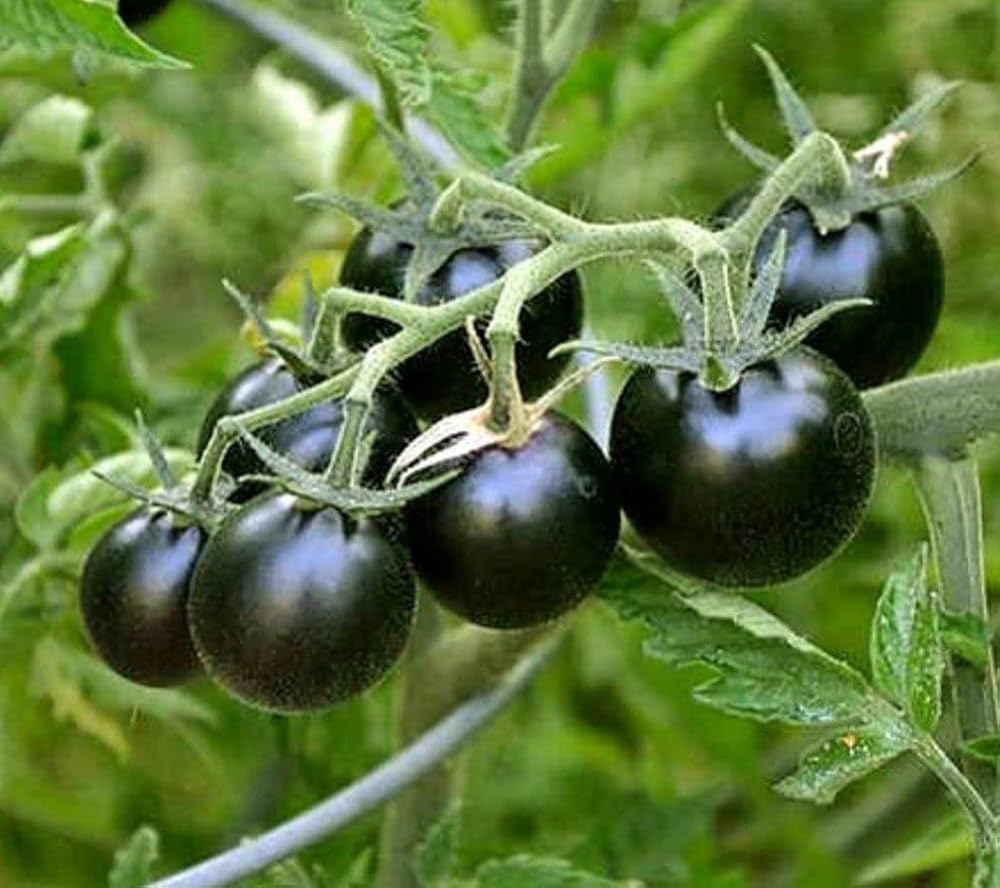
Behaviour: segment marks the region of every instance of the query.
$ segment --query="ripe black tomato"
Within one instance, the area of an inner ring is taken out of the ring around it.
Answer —
[[[196,525],[181,526],[170,513],[143,508],[134,512],[110,529],[97,543],[85,563],[81,584],[81,608],[88,635],[103,660],[116,672],[138,683],[153,686],[179,685],[202,671],[189,634],[186,609],[190,581],[203,541],[203,533]]]
[[[556,618],[578,604],[600,579],[614,550],[620,525],[619,503],[612,472],[601,450],[585,431],[571,421],[551,413],[546,415],[525,445],[515,450],[494,446],[475,454],[460,476],[408,505],[406,510],[407,536],[415,569],[438,599],[447,607],[471,622],[494,628],[514,628],[530,626]]]
[[[288,494],[274,492],[258,497],[227,518],[207,544],[195,572],[188,605],[190,626],[196,647],[209,676],[241,699],[265,709],[289,712],[311,710],[349,698],[377,682],[399,657],[407,641],[415,605],[415,587],[405,551],[392,525],[374,519],[353,520],[333,508],[308,508]]]
[[[519,378],[524,395],[532,400],[549,388],[566,368],[569,356],[547,357],[550,350],[563,341],[577,337],[582,327],[583,299],[580,277],[575,271],[562,276],[527,303],[521,316],[521,335],[517,350]],[[486,398],[487,389],[475,367],[464,330],[456,330],[399,367],[398,383],[403,394],[420,417],[430,420],[476,406]],[[417,293],[415,302],[427,305],[448,302],[496,280],[512,266],[537,253],[543,244],[531,241],[511,241],[489,247],[457,250]],[[358,290],[375,292],[402,299],[405,272],[413,247],[387,234],[365,228],[358,233],[348,250],[340,275],[341,283]],[[353,313],[344,319],[344,339],[355,350],[364,350],[396,329],[391,323]],[[478,321],[479,334],[485,333],[486,320]]]
[[[626,514],[639,534],[668,564],[683,573],[724,586],[758,586],[786,581],[805,573],[838,551],[853,535],[864,515],[875,477],[875,441],[872,421],[854,385],[832,362],[810,349],[800,348],[747,370],[734,388],[720,394],[708,391],[693,374],[642,368],[633,373],[618,400],[612,420],[611,457]]]
[[[118,11],[120,17],[130,29],[138,26],[156,16],[169,4],[171,0],[119,0]]]
[[[934,334],[942,306],[944,287],[943,261],[938,241],[923,214],[911,204],[899,204],[857,214],[847,228],[822,236],[817,230],[807,209],[799,203],[788,204],[765,230],[756,250],[755,265],[759,268],[770,253],[780,229],[787,232],[786,262],[769,325],[784,328],[789,322],[831,302],[849,298],[867,298],[874,304],[845,311],[826,322],[807,339],[805,343],[834,360],[860,388],[872,387],[903,377],[919,360]],[[716,215],[721,220],[738,217],[751,197],[744,191],[720,207]]]
[[[256,435],[270,447],[311,471],[321,471],[326,468],[335,446],[342,420],[342,407],[338,401],[327,401],[281,422],[257,430]],[[279,359],[272,359],[252,365],[235,378],[216,398],[205,417],[199,436],[198,453],[204,452],[218,419],[270,404],[295,394],[305,386]],[[367,421],[366,433],[374,431],[375,435],[364,479],[371,484],[380,484],[395,457],[417,433],[415,419],[397,392],[388,386],[378,390]],[[230,447],[223,461],[222,468],[236,480],[247,475],[268,473],[268,469],[245,442],[239,440]],[[233,498],[242,502],[262,489],[261,485],[244,484]]]

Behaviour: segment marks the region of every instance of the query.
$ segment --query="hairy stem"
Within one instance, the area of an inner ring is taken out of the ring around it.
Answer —
[[[977,466],[970,456],[956,461],[940,456],[925,456],[916,463],[915,476],[926,516],[934,551],[945,605],[954,612],[971,614],[989,624],[989,609],[984,576],[981,499]],[[962,741],[1000,732],[1000,699],[994,655],[991,644],[987,650],[987,661],[984,669],[953,656],[951,666],[953,696]],[[967,755],[963,760],[963,770],[979,791],[994,806],[997,796],[997,768]]]
[[[865,401],[877,424],[882,457],[910,460],[929,453],[962,458],[971,443],[1000,431],[1000,360],[955,370],[906,379],[865,393]]]

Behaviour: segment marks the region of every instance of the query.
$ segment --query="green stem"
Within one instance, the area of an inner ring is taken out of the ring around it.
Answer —
[[[989,610],[984,574],[981,500],[977,465],[970,456],[956,461],[940,456],[926,456],[916,463],[915,476],[926,516],[934,551],[945,605],[952,611],[971,614],[988,624]],[[962,741],[1000,732],[1000,694],[993,651],[991,644],[987,650],[987,663],[983,669],[957,658],[952,658],[953,695]],[[997,797],[997,768],[972,757],[964,757],[963,769],[982,794],[995,805]]]
[[[739,218],[719,235],[727,251],[740,260],[742,279],[738,288],[742,293],[748,284],[753,252],[765,228],[802,185],[809,183],[829,193],[842,192],[850,186],[850,168],[841,148],[830,135],[815,131],[797,145],[793,152],[769,175]],[[849,214],[838,213],[829,218],[815,219],[820,231],[844,227],[850,220]]]
[[[997,841],[996,821],[993,813],[983,797],[939,745],[928,735],[919,733],[914,736],[914,752],[927,768],[932,771],[945,786],[960,805],[971,821],[974,828],[977,849],[995,848]]]
[[[201,459],[191,494],[192,500],[197,503],[210,503],[212,489],[217,479],[222,460],[228,448],[239,436],[240,426],[251,431],[289,418],[307,410],[325,401],[342,397],[358,372],[358,366],[354,365],[341,373],[285,399],[235,416],[221,418],[217,423]]]
[[[909,459],[927,454],[953,455],[962,458],[969,444],[1000,431],[1000,360],[960,369],[908,379],[864,393],[866,404],[876,421],[881,455],[896,458]]]
[[[508,143],[515,152],[522,150],[529,141],[537,119],[554,87],[567,71],[573,61],[586,45],[594,28],[604,0],[571,0],[549,41],[544,40],[545,25],[542,0],[520,0],[516,50],[513,81],[514,93],[506,124]]]
[[[401,133],[405,132],[405,120],[396,84],[392,77],[387,73],[381,65],[375,64],[374,69],[382,100],[382,108],[385,119],[392,127]]]

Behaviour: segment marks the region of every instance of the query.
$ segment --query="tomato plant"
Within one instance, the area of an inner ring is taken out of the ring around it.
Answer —
[[[998,116],[996,5],[979,0],[889,0],[882,4],[693,2],[352,0],[339,4],[180,0],[170,6],[61,0],[0,0],[0,652],[0,856],[5,884],[402,886],[855,884],[912,878],[931,885],[1000,883],[1000,702],[989,591],[995,585],[996,447],[1000,408],[991,239],[1000,169],[982,143]],[[767,76],[789,147],[768,148]],[[760,144],[708,111],[719,98]]]

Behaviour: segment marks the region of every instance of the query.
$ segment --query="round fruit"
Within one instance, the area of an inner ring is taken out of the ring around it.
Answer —
[[[342,408],[340,402],[328,401],[280,422],[257,430],[256,435],[271,448],[311,471],[322,471],[328,466],[342,421]],[[198,453],[204,452],[218,419],[267,405],[291,396],[305,387],[279,359],[272,359],[252,365],[232,381],[218,396],[209,409],[199,434]],[[394,389],[386,387],[378,391],[367,419],[366,432],[376,432],[364,478],[371,484],[380,483],[397,455],[417,433],[415,419]],[[254,474],[267,474],[269,470],[245,442],[239,440],[230,447],[223,461],[223,469],[235,479]],[[242,501],[263,489],[261,485],[244,484],[235,498]]]
[[[576,424],[551,412],[544,417],[525,445],[514,450],[495,446],[475,454],[461,475],[406,507],[408,539],[415,569],[438,599],[447,607],[471,622],[494,628],[520,628],[554,619],[577,605],[601,578],[616,545],[620,522],[619,503],[610,466],[594,441]]]
[[[805,342],[833,360],[863,389],[904,377],[922,356],[936,328],[943,300],[944,282],[943,262],[939,244],[925,217],[911,204],[892,205],[856,215],[847,228],[821,236],[805,206],[794,202],[784,208],[766,230],[756,249],[755,264],[759,269],[771,251],[780,229],[787,232],[786,262],[770,321],[771,327],[783,327],[795,319],[838,299],[867,298],[874,304],[845,311],[824,323]],[[722,220],[739,216],[751,197],[744,192],[723,205],[716,215]]]
[[[128,679],[149,686],[167,686],[181,684],[200,673],[200,665],[190,638],[186,610],[190,579],[203,543],[203,532],[195,525],[183,526],[168,512],[141,508],[110,529],[98,542],[87,559],[81,582],[81,607],[86,628],[94,647],[110,667]]]
[[[169,4],[170,0],[119,0],[118,14],[128,27],[133,28],[144,23],[157,15]]]
[[[390,526],[372,519],[354,520],[333,508],[308,507],[289,494],[272,492],[255,499],[230,516],[208,542],[193,579],[188,609],[194,643],[210,677],[240,698],[264,709],[293,712],[315,709],[354,696],[380,679],[399,657],[407,641],[415,605],[415,589],[405,550]]]
[[[829,359],[802,347],[747,370],[735,387],[719,394],[708,390],[690,373],[642,368],[633,373],[618,400],[612,421],[611,456],[626,514],[642,538],[672,567],[694,577],[724,586],[758,586],[786,581],[807,572],[838,551],[855,532],[865,512],[875,477],[875,441],[872,421],[853,383]]]
[[[529,399],[537,398],[557,380],[569,361],[569,356],[547,357],[553,347],[580,334],[583,314],[583,296],[579,275],[574,271],[562,276],[526,304],[521,316],[520,340],[516,351],[521,388]],[[398,380],[402,393],[421,417],[431,420],[478,405],[485,400],[488,390],[475,367],[465,331],[458,329],[400,366]],[[543,244],[531,241],[510,241],[490,247],[457,250],[427,282],[414,297],[418,304],[431,305],[450,301],[495,281],[511,267],[537,253]],[[402,299],[404,278],[412,247],[389,235],[364,228],[358,233],[346,255],[340,277],[342,284],[358,290],[375,292]],[[391,334],[395,328],[391,323],[354,313],[346,317],[343,328],[345,341],[350,347],[360,351]],[[478,321],[479,334],[485,334],[487,320]]]

